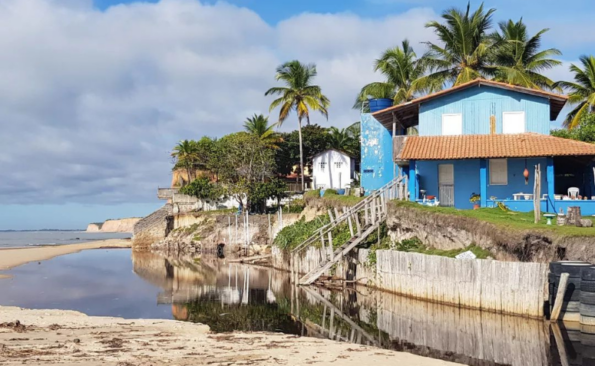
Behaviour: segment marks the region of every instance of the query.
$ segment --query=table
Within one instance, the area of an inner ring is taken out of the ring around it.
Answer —
[[[521,196],[522,198],[523,196],[524,200],[532,200],[533,198],[533,194],[517,193],[515,194],[513,194],[513,199],[516,200],[521,200]]]

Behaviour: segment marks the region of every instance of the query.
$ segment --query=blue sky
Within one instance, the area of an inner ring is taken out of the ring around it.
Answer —
[[[351,107],[356,93],[364,84],[381,78],[371,70],[373,61],[385,49],[408,37],[418,53],[424,52],[423,41],[434,40],[434,35],[423,24],[438,17],[447,6],[466,7],[467,1],[411,0],[312,0],[290,1],[266,0],[230,0],[224,3],[211,0],[156,0],[140,2],[119,0],[3,0],[0,9],[0,71],[7,79],[0,86],[0,119],[3,129],[0,139],[0,229],[84,228],[86,224],[109,218],[146,215],[163,203],[156,200],[156,188],[170,185],[171,148],[179,139],[219,136],[241,129],[244,118],[255,113],[268,113],[269,100],[262,93],[274,84],[274,67],[291,58],[318,64],[318,83],[332,102],[329,121],[315,115],[313,122],[326,126],[346,127],[360,117]],[[485,7],[496,7],[495,21],[523,18],[532,32],[548,27],[543,46],[560,48],[564,65],[548,73],[554,79],[568,79],[568,67],[579,55],[595,51],[594,1],[578,0],[571,3],[551,0],[533,1],[506,0],[486,2]],[[285,129],[293,128],[294,121],[287,121]],[[472,9],[481,3],[474,1]]]

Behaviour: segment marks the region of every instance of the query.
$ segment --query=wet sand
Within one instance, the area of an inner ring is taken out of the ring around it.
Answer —
[[[14,248],[0,249],[0,271],[7,270],[30,262],[46,260],[59,256],[79,252],[83,250],[109,248],[130,248],[132,243],[130,239],[111,239],[77,244],[46,246],[31,247],[25,248]],[[0,280],[9,276],[0,274]]]
[[[359,366],[372,364],[377,365],[444,366],[457,364],[404,353],[351,344],[311,338],[300,338],[292,335],[265,333],[245,333],[211,334],[208,326],[170,320],[126,320],[118,318],[90,317],[78,312],[57,310],[27,310],[14,307],[0,307],[0,365],[30,364],[43,365],[57,364],[68,365],[96,365],[143,366],[168,364],[182,366],[209,364],[214,365],[281,365],[330,364]]]

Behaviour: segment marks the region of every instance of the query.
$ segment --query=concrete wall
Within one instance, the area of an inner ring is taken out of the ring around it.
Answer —
[[[361,137],[362,141],[361,148],[361,184],[367,195],[373,190],[378,189],[390,182],[395,177],[393,160],[392,155],[393,148],[392,143],[392,131],[388,130],[381,124],[370,114],[361,114]]]
[[[463,160],[425,161],[416,162],[420,190],[426,190],[426,195],[439,195],[438,164],[454,164],[454,183],[455,207],[462,209],[470,209],[474,206],[468,201],[472,193],[480,194],[480,163],[479,159]],[[542,179],[542,193],[547,194],[546,168],[546,158],[532,158],[526,160],[526,166],[530,173],[529,181],[526,186],[523,174],[525,167],[525,159],[508,159],[508,185],[489,185],[489,163],[488,167],[488,176],[487,199],[494,196],[498,199],[512,199],[514,193],[532,193],[534,184],[534,166],[541,163]],[[521,211],[533,211],[532,200],[529,205],[520,202],[510,209]]]
[[[442,135],[442,115],[449,113],[461,113],[463,120],[463,134],[490,134],[490,116],[494,114],[496,121],[496,133],[502,133],[502,120],[503,112],[525,111],[526,124],[525,131],[546,134],[550,133],[550,112],[549,101],[545,98],[497,88],[488,86],[477,86],[432,100],[420,105],[419,126],[419,134],[423,136]]]
[[[315,189],[321,188],[326,189],[330,188],[335,189],[345,189],[351,182],[354,174],[355,166],[354,161],[347,155],[334,150],[328,150],[314,157],[313,162],[313,180],[315,185]],[[336,166],[339,162],[340,167]]]
[[[140,220],[134,227],[133,234],[133,249],[138,250],[146,250],[154,243],[165,238],[173,228],[173,209],[171,204],[166,204],[161,208],[154,212],[150,215]]]

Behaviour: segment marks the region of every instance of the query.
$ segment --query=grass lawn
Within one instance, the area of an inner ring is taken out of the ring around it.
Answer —
[[[350,195],[339,195],[335,193],[335,190],[326,190],[323,197],[320,197],[320,190],[313,190],[305,193],[304,195],[304,199],[309,200],[316,200],[321,202],[325,202],[334,207],[341,207],[345,206],[349,207],[354,205],[358,203],[364,199],[364,197],[358,197]]]
[[[421,205],[413,202],[397,201],[393,202],[400,207],[409,207],[417,210],[443,214],[453,215],[474,218],[495,224],[501,227],[520,230],[547,231],[566,236],[595,236],[595,228],[586,228],[571,226],[557,226],[554,218],[551,226],[546,224],[547,220],[543,216],[539,223],[534,224],[534,212],[526,212],[504,211],[499,208],[483,208],[475,210],[464,210],[448,207],[433,207]],[[595,219],[591,217],[584,218]]]

